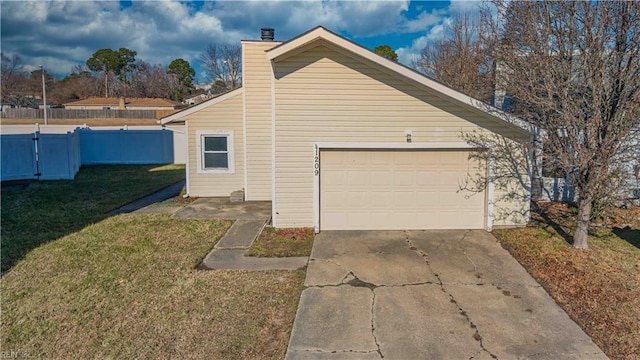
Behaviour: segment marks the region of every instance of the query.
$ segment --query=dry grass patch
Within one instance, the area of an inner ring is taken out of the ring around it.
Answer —
[[[625,229],[601,227],[594,227],[589,238],[590,251],[582,251],[571,248],[567,241],[573,234],[575,228],[571,209],[551,204],[552,208],[541,209],[542,216],[534,213],[534,225],[522,229],[495,230],[494,233],[503,245],[555,299],[558,303],[582,328],[611,359],[640,359],[640,243],[640,226],[632,222],[632,226]],[[617,218],[626,217],[625,213],[638,211],[630,208],[628,211],[610,210],[610,213],[618,213]]]
[[[107,219],[56,241],[50,242],[32,251],[2,279],[2,353],[11,351],[47,358],[183,358],[247,359],[252,358],[278,359],[284,357],[290,330],[303,284],[303,272],[198,271],[194,268],[230,226],[232,222],[173,219],[165,215],[127,214]]]
[[[311,251],[315,234],[313,228],[304,228],[276,229],[272,227],[265,227],[259,236],[249,249],[245,254],[246,256],[267,257],[285,257],[310,256]]]

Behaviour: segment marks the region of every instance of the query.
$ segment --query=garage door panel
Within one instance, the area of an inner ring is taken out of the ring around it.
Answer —
[[[378,171],[372,170],[371,172],[370,170],[371,185],[375,187],[378,187],[384,185],[392,185],[393,183],[393,173],[387,170],[383,171]]]
[[[352,170],[347,172],[347,184],[349,188],[367,186],[370,181],[370,175],[368,169],[362,169],[360,170]]]
[[[320,230],[359,229],[382,229],[386,230],[403,229],[439,229],[484,228],[485,193],[475,193],[469,197],[469,192],[459,191],[469,177],[485,170],[477,162],[469,161],[469,151],[401,150],[367,151],[360,150],[344,151],[321,151],[320,202]]]
[[[326,187],[335,186],[339,187],[345,183],[346,175],[343,170],[331,170],[323,170],[322,174],[323,180]]]
[[[372,209],[388,209],[390,204],[394,201],[394,193],[391,191],[382,191],[371,191],[370,196],[370,203]]]
[[[359,192],[351,191],[346,194],[346,207],[349,209],[367,209],[371,207],[370,201],[371,197],[369,193],[361,191]]]
[[[409,209],[407,210],[415,209],[418,205],[415,200],[415,191],[405,191],[407,192],[400,191],[396,191],[394,194],[393,208],[396,209]]]
[[[413,188],[415,184],[415,171],[408,171],[396,170],[393,174],[393,185],[396,187],[400,186],[401,187],[408,187]]]

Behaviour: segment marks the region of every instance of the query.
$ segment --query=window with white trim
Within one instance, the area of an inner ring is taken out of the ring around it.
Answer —
[[[198,131],[198,161],[199,163],[198,172],[207,173],[234,173],[233,138],[233,131]]]

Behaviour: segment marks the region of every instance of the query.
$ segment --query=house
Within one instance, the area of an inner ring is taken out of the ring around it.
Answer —
[[[71,102],[63,104],[65,109],[76,110],[172,110],[181,109],[186,106],[182,103],[166,99],[158,98],[131,98],[99,97],[92,97],[90,98]]]
[[[243,188],[246,201],[272,201],[272,224],[279,228],[314,227],[316,231],[358,229],[489,229],[495,226],[523,226],[528,219],[530,174],[494,184],[490,174],[498,170],[490,157],[488,163],[473,155],[490,153],[491,148],[471,145],[462,136],[473,132],[490,134],[510,142],[531,140],[528,130],[490,110],[487,106],[395,62],[382,57],[322,27],[317,27],[286,42],[275,42],[272,29],[263,29],[262,41],[242,41],[243,71],[242,87],[161,119],[163,125],[183,123],[188,137],[187,192],[190,196],[206,197],[227,196]],[[472,191],[464,184],[470,179],[488,179],[486,185]],[[498,207],[504,212],[526,214],[520,217],[496,216]],[[505,196],[514,189],[522,196]]]

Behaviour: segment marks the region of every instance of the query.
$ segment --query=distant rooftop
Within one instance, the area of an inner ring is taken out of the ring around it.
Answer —
[[[184,104],[172,100],[160,98],[125,98],[125,105],[132,107],[143,106],[166,107],[180,107]],[[85,99],[66,103],[63,104],[66,106],[106,106],[115,107],[119,106],[120,99],[116,97],[93,97]]]

